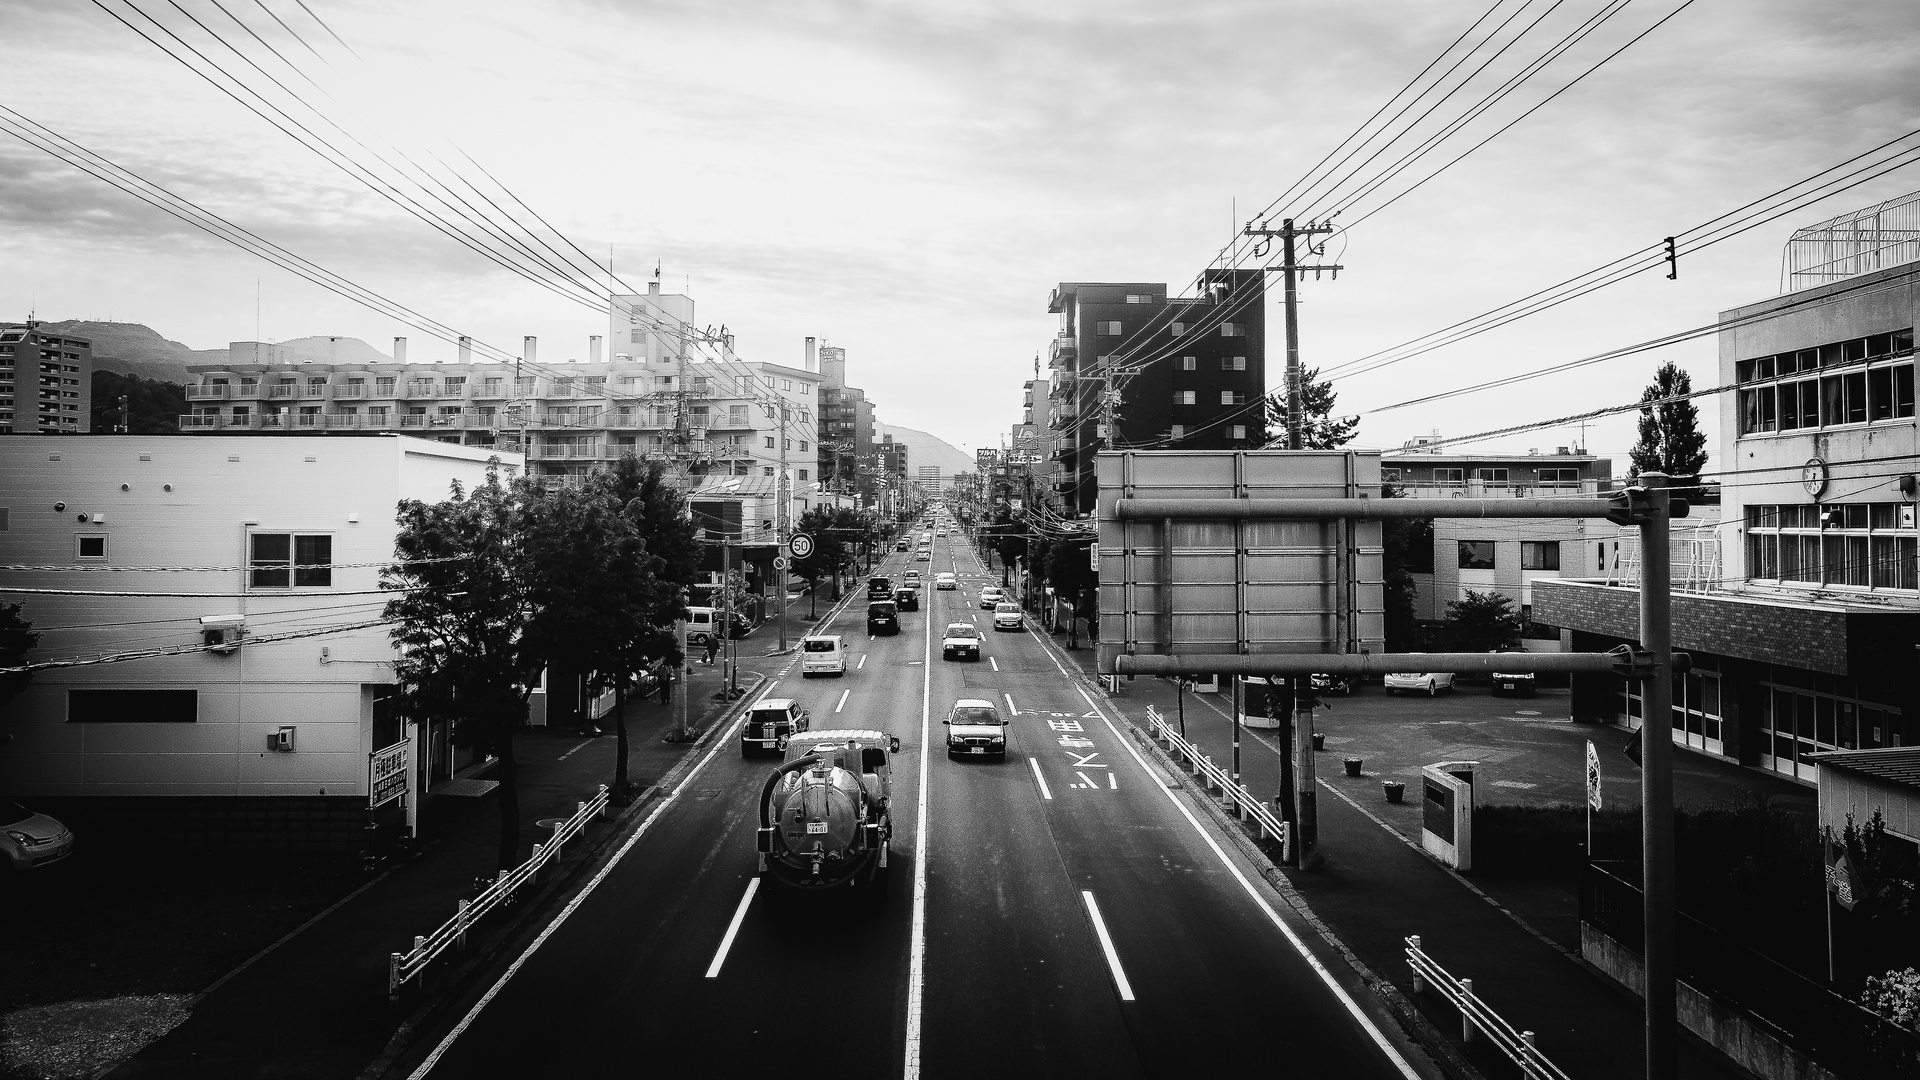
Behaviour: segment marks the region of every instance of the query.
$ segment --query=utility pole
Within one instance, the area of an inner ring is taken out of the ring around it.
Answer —
[[[778,441],[779,459],[776,481],[776,559],[784,560],[790,557],[788,548],[789,534],[787,486],[787,472],[788,414],[785,399],[777,399],[777,405],[770,407],[778,409],[779,431]],[[776,570],[775,575],[779,598],[778,649],[783,655],[787,647],[786,626],[785,622],[789,576],[787,570]]]
[[[1280,230],[1246,227],[1243,234],[1263,238],[1280,237],[1282,241],[1282,270],[1284,274],[1284,315],[1286,348],[1287,432],[1287,450],[1302,450],[1302,375],[1298,350],[1297,301],[1297,277],[1302,270],[1310,269],[1318,276],[1321,271],[1332,271],[1336,280],[1340,266],[1319,265],[1302,268],[1297,263],[1296,238],[1333,233],[1333,225],[1309,222],[1305,227],[1296,227],[1292,218],[1284,219]],[[1309,238],[1309,251],[1315,255],[1321,254],[1322,248],[1311,243]]]

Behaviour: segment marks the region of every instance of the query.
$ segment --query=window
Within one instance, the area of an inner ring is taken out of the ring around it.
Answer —
[[[1220,404],[1225,405],[1241,405],[1245,404],[1245,396],[1244,392],[1236,391],[1220,391]]]
[[[780,379],[780,389],[783,391],[790,391],[793,389],[791,380],[787,379]]]
[[[798,450],[803,453],[809,451],[809,443],[805,440],[801,440],[798,445]]]
[[[450,394],[457,394],[463,392],[466,380],[465,377],[457,377],[449,376],[444,381],[445,391]]]
[[[1184,356],[1179,358],[1179,370],[1186,371],[1193,371],[1197,370],[1197,357],[1191,356]]]
[[[1509,483],[1509,470],[1505,468],[1475,468],[1472,474],[1473,479],[1480,480],[1490,485],[1505,486]]]
[[[396,381],[394,377],[377,377],[376,382],[376,393],[381,396],[393,396]]]
[[[1556,571],[1560,570],[1560,544],[1556,541],[1521,541],[1522,570]]]
[[[645,330],[634,328],[630,330],[630,344],[646,344]]]
[[[1579,481],[1579,470],[1575,468],[1543,468],[1538,470],[1539,483],[1543,485],[1551,485],[1570,488],[1577,488]]]
[[[770,450],[775,448],[775,440],[773,436],[764,437],[764,448]]]
[[[1186,324],[1183,322],[1172,322],[1169,327],[1171,335],[1175,337],[1183,336],[1186,331]]]
[[[1739,391],[1737,402],[1741,435],[1903,419],[1914,415],[1912,331],[1908,329],[1736,362],[1736,378],[1741,384],[1766,383]]]
[[[1154,297],[1150,294],[1127,294],[1124,301],[1129,304],[1149,304],[1154,302]]]
[[[797,477],[798,481],[804,483],[809,482],[809,471],[805,469],[799,469],[797,472]]]
[[[99,560],[106,560],[108,553],[107,535],[103,534],[83,535],[76,537],[76,555],[78,559]]]
[[[117,689],[74,689],[68,691],[67,723],[194,723],[197,719],[197,691],[192,689]]]
[[[1173,396],[1173,404],[1178,405],[1193,405],[1197,403],[1197,392],[1192,390],[1176,391]]]
[[[772,466],[763,466],[763,476],[768,477],[772,477],[775,471]]]
[[[1220,327],[1220,336],[1227,337],[1242,337],[1247,336],[1245,325],[1229,322],[1223,322]]]
[[[1228,371],[1246,371],[1246,357],[1242,356],[1221,357],[1221,370]]]
[[[1122,323],[1116,319],[1112,321],[1101,321],[1096,323],[1096,334],[1103,336],[1118,336],[1122,334]]]
[[[1461,468],[1451,468],[1435,467],[1433,471],[1433,480],[1436,485],[1463,485],[1465,481],[1465,470]]]
[[[1901,503],[1751,505],[1746,508],[1747,578],[1828,586],[1908,590],[1920,589],[1920,561],[1912,506]]]
[[[1238,441],[1244,441],[1247,437],[1247,428],[1243,425],[1235,425],[1231,427],[1231,439]]]
[[[1460,569],[1495,569],[1495,544],[1491,541],[1458,541],[1458,564]]]
[[[254,533],[250,535],[250,585],[254,588],[331,587],[332,536],[328,534]]]

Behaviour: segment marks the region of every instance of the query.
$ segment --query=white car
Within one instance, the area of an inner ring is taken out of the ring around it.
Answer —
[[[1004,599],[1004,593],[1001,588],[989,585],[981,589],[978,600],[980,609],[991,610]]]
[[[996,631],[1006,629],[1018,630],[1024,628],[1024,613],[1019,604],[1010,602],[1001,602],[994,607],[993,624]]]
[[[905,583],[918,587],[921,584],[922,578],[921,572],[916,568],[909,568],[904,572],[903,577]]]
[[[1006,730],[1007,720],[1001,716],[993,702],[983,699],[961,699],[956,701],[944,723],[948,729],[946,741],[949,756],[990,756],[1005,760],[1007,747]]]
[[[951,572],[942,572],[936,575],[935,584],[937,590],[957,590],[957,575]]]
[[[970,659],[976,661],[981,657],[981,639],[979,630],[972,623],[949,623],[944,633],[942,643],[943,660],[954,659]]]
[[[1439,689],[1454,690],[1454,675],[1450,673],[1395,673],[1384,676],[1384,689],[1388,695],[1400,691],[1412,692],[1423,691],[1430,696],[1435,696]]]
[[[10,799],[0,798],[0,873],[38,868],[63,859],[72,853],[75,845],[74,834],[58,820],[46,814],[38,813]]]

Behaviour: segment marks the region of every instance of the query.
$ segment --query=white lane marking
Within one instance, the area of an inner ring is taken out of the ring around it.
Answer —
[[[1111,790],[1117,790],[1117,774],[1109,773],[1109,786]]]
[[[1020,713],[1011,697],[1010,693],[1002,692],[1005,699],[1011,715],[1017,717]]]
[[[917,799],[917,826],[910,939],[909,983],[907,996],[903,1080],[918,1080],[921,1071],[920,1049],[925,968],[925,946],[928,843],[928,802],[931,682],[931,633],[933,621],[928,619],[924,630],[922,725],[920,733],[920,760]]]
[[[757,875],[750,879],[744,894],[720,943],[716,953],[704,976],[709,979],[717,977],[728,954],[760,883],[761,878]]]
[[[563,761],[588,745],[588,742],[583,741],[559,756],[557,760]]]
[[[1037,758],[1028,758],[1044,799],[1051,800],[1052,795],[1042,773]]]
[[[1082,771],[1076,770],[1076,775],[1080,776],[1086,787],[1097,789],[1097,783],[1093,779],[1089,777]]]
[[[608,861],[520,954],[410,1075],[409,1080],[423,1080],[452,1045],[501,991],[509,981],[619,864],[666,809],[671,806],[721,750],[729,746],[735,734],[744,722],[748,710],[743,710],[728,730],[673,790],[663,798]]]
[[[1313,955],[1304,942],[1248,880],[1178,795],[1171,789],[1161,786],[1163,792],[1248,895],[1282,933],[1296,951],[1368,1034],[1406,1080],[1420,1080],[1420,1076],[1320,961]],[[1149,777],[1153,772],[1130,740],[1123,737],[1116,726],[1084,688],[1075,687]]]
[[[863,669],[868,655],[863,653],[857,666],[856,665],[856,670]]]
[[[1121,965],[1111,937],[1098,908],[1094,895],[1090,890],[1082,890],[1082,896],[1114,979],[1122,1001],[1135,1001],[1134,994]]]
[[[850,693],[850,688],[844,690],[834,711],[836,714],[842,711]]]
[[[990,657],[989,659],[994,671],[998,672],[999,670],[996,658]]]

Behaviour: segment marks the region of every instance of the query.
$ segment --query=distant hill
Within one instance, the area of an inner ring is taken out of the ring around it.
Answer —
[[[876,440],[883,434],[891,434],[895,441],[907,444],[909,479],[917,478],[919,469],[924,466],[940,466],[942,479],[976,471],[976,459],[927,432],[875,422]]]
[[[176,383],[191,383],[195,378],[187,369],[188,365],[216,365],[228,362],[229,349],[197,350],[165,338],[145,324],[70,320],[43,324],[48,331],[90,339],[96,368]],[[392,362],[392,357],[358,338],[335,336],[309,336],[275,344],[291,362],[340,363],[364,364]]]

